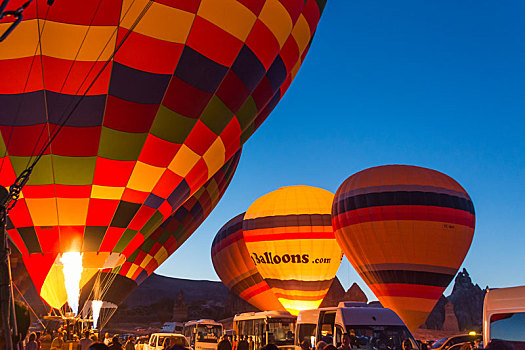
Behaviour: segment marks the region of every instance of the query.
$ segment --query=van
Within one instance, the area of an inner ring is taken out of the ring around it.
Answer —
[[[413,349],[419,349],[417,343],[408,329],[399,316],[392,310],[380,307],[372,307],[364,303],[342,302],[336,307],[332,307],[300,311],[297,318],[295,344],[297,350],[303,341],[307,341],[310,347],[314,348],[318,341],[322,340],[337,347],[342,344],[342,336],[346,333],[350,335],[352,348],[354,350],[362,349],[373,350],[402,350],[402,340],[409,339]]]
[[[525,286],[492,289],[488,290],[485,296],[483,308],[483,340],[485,347],[492,339],[498,339],[511,342],[516,350],[525,350]]]

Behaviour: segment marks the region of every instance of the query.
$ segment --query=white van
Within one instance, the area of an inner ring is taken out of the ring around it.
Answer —
[[[208,319],[203,319],[199,320],[194,320],[184,323],[183,334],[193,350],[215,350],[217,347],[219,339],[223,333],[223,327],[221,323]]]
[[[350,335],[353,350],[363,349],[372,350],[402,350],[402,341],[408,339],[411,343],[413,349],[418,349],[417,343],[406,326],[396,313],[389,309],[383,308],[371,307],[364,303],[342,302],[336,307],[300,311],[297,318],[295,344],[297,350],[305,339],[313,349],[320,339],[339,348],[342,341],[342,335],[346,333]]]
[[[513,287],[488,290],[484,300],[483,313],[483,339],[485,347],[492,339],[499,339],[511,342],[516,350],[520,350],[525,349],[525,286]]]
[[[164,350],[167,341],[170,341],[171,346],[176,345],[180,345],[184,347],[189,348],[189,344],[186,338],[182,334],[168,333],[153,333],[150,337],[148,343],[143,346],[143,350]]]

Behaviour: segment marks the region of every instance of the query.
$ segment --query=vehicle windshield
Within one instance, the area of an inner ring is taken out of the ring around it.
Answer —
[[[197,330],[196,341],[200,342],[211,343],[217,343],[219,338],[222,334],[222,326],[218,325],[206,325],[202,324],[204,325],[199,325],[197,326]]]
[[[402,350],[402,343],[406,338],[410,341],[412,349],[419,349],[415,341],[408,330],[405,326],[374,326],[376,325],[364,326],[361,325],[357,326],[347,326],[347,333],[350,334],[352,349],[383,350]]]
[[[268,324],[268,343],[272,343],[278,346],[287,345],[294,345],[294,336],[295,320],[287,319],[276,319],[272,318],[267,320]]]
[[[434,349],[440,348],[449,338],[443,338],[438,340],[433,343],[431,348]]]
[[[168,341],[170,341],[170,342],[169,346],[178,345],[184,346],[185,347],[189,345],[185,337],[181,336],[175,337],[177,336],[159,336],[159,344],[162,344],[163,348],[168,346]]]
[[[517,313],[493,314],[490,319],[490,339],[498,339],[511,342],[516,350],[521,350],[525,349],[525,312],[521,312]]]

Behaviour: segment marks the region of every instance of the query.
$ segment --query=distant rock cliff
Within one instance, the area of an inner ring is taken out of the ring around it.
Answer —
[[[483,302],[486,291],[481,289],[478,285],[474,285],[466,269],[464,269],[456,275],[454,287],[451,295],[447,298],[454,306],[454,312],[458,320],[460,330],[464,330],[481,329],[482,322]]]
[[[455,278],[453,290],[451,295],[447,297],[442,296],[426,320],[425,327],[429,329],[444,330],[454,330],[457,328],[462,331],[481,330],[483,303],[485,292],[478,285],[473,283],[466,269],[463,269]],[[447,314],[446,308],[450,309]],[[451,319],[455,316],[455,320]]]

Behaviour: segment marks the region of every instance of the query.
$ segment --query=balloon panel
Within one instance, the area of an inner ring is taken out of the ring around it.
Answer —
[[[319,19],[323,6],[312,0],[283,4],[277,1],[260,2],[256,5],[229,1],[218,6],[215,1],[165,3],[83,1],[81,10],[71,2],[57,2],[51,7],[39,0],[24,13],[25,19],[3,44],[0,60],[0,71],[5,77],[0,84],[0,154],[4,154],[0,174],[0,184],[10,185],[47,141],[49,136],[69,113],[82,94],[86,95],[36,167],[17,205],[11,212],[9,235],[23,254],[49,254],[45,266],[27,266],[39,291],[57,253],[70,251],[119,253],[128,258],[173,212],[202,186],[239,148],[273,109],[294,78],[303,60]],[[42,50],[35,50],[39,39],[37,23],[41,24]],[[141,11],[150,4],[143,18],[138,18]],[[9,5],[15,7],[23,2],[12,0]],[[118,46],[119,50],[111,61],[112,50]],[[0,30],[4,30],[8,23],[1,23]],[[101,70],[107,59],[110,66]]]
[[[281,188],[258,199],[250,206],[245,215],[243,223],[244,240],[251,257],[258,270],[286,310],[295,315],[301,310],[315,308],[319,306],[327,292],[339,267],[342,257],[342,253],[335,239],[331,224],[330,212],[333,194],[325,190],[308,186],[292,186]]]
[[[475,223],[474,207],[466,191],[454,180],[446,175],[433,170],[414,166],[392,165],[367,169],[351,176],[338,188],[333,205],[333,224],[336,238],[349,260],[383,305],[396,311],[412,331],[423,323],[464,260],[472,241]]]
[[[233,177],[241,155],[240,149],[205,185],[191,197],[134,252],[130,256],[124,264],[111,270],[103,270],[91,279],[82,291],[82,301],[96,299],[109,301],[119,306],[135,288],[139,285],[179,247],[200,225],[208,216],[221,199]]]
[[[251,258],[244,241],[242,227],[243,223],[244,213],[242,213],[228,221],[218,232],[213,241],[211,251],[212,260],[214,268],[221,280],[231,291],[262,311],[273,310],[280,310],[285,311],[283,307],[271,291],[267,283],[263,280]]]

